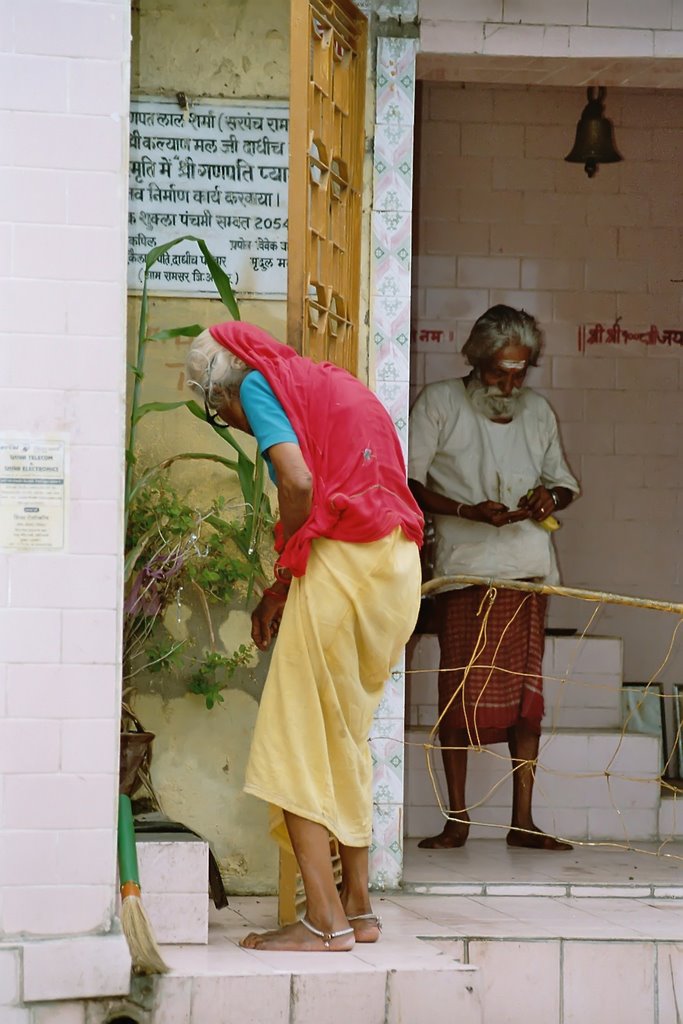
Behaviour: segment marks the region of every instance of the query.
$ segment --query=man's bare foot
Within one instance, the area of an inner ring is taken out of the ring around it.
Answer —
[[[464,846],[467,840],[469,832],[469,820],[465,821],[447,821],[441,834],[431,837],[425,838],[418,843],[418,847],[424,849],[452,849]]]
[[[506,842],[509,847],[556,851],[568,851],[574,849],[571,844],[536,830],[533,825],[531,830],[521,830],[517,828],[511,828],[506,837]]]
[[[268,951],[339,952],[352,950],[354,943],[354,931],[351,927],[340,929],[330,934],[320,929],[311,930],[312,926],[299,921],[283,928],[263,933],[250,933],[240,942],[240,946],[251,949]]]
[[[348,916],[347,918],[354,931],[355,941],[361,943],[374,943],[378,941],[382,928],[382,922],[380,917],[371,912],[368,913]]]

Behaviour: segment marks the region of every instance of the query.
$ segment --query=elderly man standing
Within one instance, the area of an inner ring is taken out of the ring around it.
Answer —
[[[535,319],[526,312],[497,304],[477,320],[462,351],[472,369],[467,377],[430,384],[420,394],[411,413],[409,483],[419,504],[435,523],[435,576],[463,575],[557,583],[559,575],[550,532],[541,523],[555,511],[567,507],[580,490],[563,457],[556,419],[545,399],[524,385],[528,367],[537,364],[544,337]],[[439,678],[439,735],[449,795],[450,815],[441,834],[421,841],[422,848],[452,848],[464,845],[470,828],[465,793],[468,747],[507,741],[513,764],[513,802],[508,845],[550,850],[568,850],[571,846],[537,830],[532,817],[532,794],[543,712],[542,669],[547,599],[541,594],[500,590],[490,608],[486,629],[469,672],[464,670],[473,658],[486,606],[487,586],[469,586],[442,591],[436,598],[436,619],[441,654]]]

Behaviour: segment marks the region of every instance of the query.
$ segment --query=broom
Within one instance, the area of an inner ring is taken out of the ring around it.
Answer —
[[[134,973],[140,975],[159,974],[166,973],[169,969],[162,958],[149,919],[142,905],[131,802],[127,795],[119,794],[118,845],[119,877],[121,900],[121,925],[130,951]]]

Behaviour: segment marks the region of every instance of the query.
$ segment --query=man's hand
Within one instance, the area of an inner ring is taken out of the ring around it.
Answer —
[[[461,516],[474,521],[486,523],[495,527],[501,527],[530,518],[530,512],[525,508],[512,510],[502,503],[487,500],[462,509]]]
[[[284,607],[287,597],[287,591],[278,592],[269,588],[263,595],[258,605],[252,613],[252,623],[251,636],[256,646],[261,650],[267,650],[278,631]]]
[[[541,484],[520,499],[518,508],[526,510],[531,518],[538,522],[542,521],[553,513],[557,507],[554,499],[549,490]]]

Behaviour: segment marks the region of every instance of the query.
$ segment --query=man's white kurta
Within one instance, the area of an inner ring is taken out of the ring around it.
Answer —
[[[556,418],[545,398],[528,388],[522,389],[514,418],[509,424],[495,423],[474,409],[461,378],[427,385],[421,393],[412,410],[410,422],[408,476],[436,492],[470,506],[490,499],[516,509],[520,498],[541,483],[547,488],[564,487],[578,494],[579,487],[563,456]],[[434,563],[435,576],[464,574],[511,579],[535,579],[553,584],[560,581],[551,535],[531,519],[500,528],[452,516],[432,515],[436,537]]]

